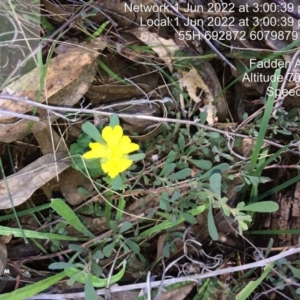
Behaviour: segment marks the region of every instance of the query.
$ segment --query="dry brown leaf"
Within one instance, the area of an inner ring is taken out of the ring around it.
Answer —
[[[40,100],[40,102],[47,102],[53,105],[73,106],[87,91],[96,73],[96,67],[95,60],[98,56],[98,52],[90,49],[95,47],[101,49],[105,49],[106,43],[100,39],[98,39],[89,44],[84,44],[84,47],[75,48],[66,53],[59,55],[51,60],[47,72],[45,83]],[[9,85],[2,92],[3,95],[13,95],[14,97],[23,98],[36,99],[40,85],[39,84],[41,78],[38,67]],[[31,121],[17,118],[6,115],[0,114],[0,141],[9,143],[23,137]],[[30,112],[33,106],[20,102],[16,102],[11,100],[1,99],[0,93],[0,109],[23,114]],[[40,118],[40,122],[34,122],[32,127],[31,132],[35,132],[43,129],[49,124],[48,119],[48,113],[44,110],[38,108],[38,115]],[[58,117],[51,115],[51,122]]]
[[[86,95],[94,106],[107,105],[113,102],[122,100],[123,99],[132,99],[137,97],[141,97],[150,92],[149,86],[143,83],[135,85],[122,85],[110,84],[96,85],[92,85]]]
[[[106,14],[111,17],[110,21],[116,21],[113,25],[121,27],[130,26],[135,22],[140,20],[140,18],[146,18],[153,14],[153,9],[149,6],[154,6],[154,0],[131,0],[129,5],[128,1],[127,3],[119,1],[118,2],[114,1],[99,0],[92,5],[100,11],[95,16],[91,16],[90,19],[96,23],[101,24],[107,20]],[[133,7],[142,6],[146,8],[145,9],[137,11],[130,9],[130,3]],[[105,14],[102,12],[105,11]]]
[[[78,193],[78,188],[82,187],[86,189],[91,193],[94,188],[90,180],[81,173],[70,167],[58,174],[58,182],[56,177],[52,179],[45,185],[41,187],[45,195],[49,198],[51,197],[54,190],[60,190],[68,203],[72,205],[78,205],[85,199],[84,195]],[[44,155],[51,153],[53,153],[53,144],[57,152],[67,152],[68,150],[65,144],[56,132],[52,130],[50,126],[47,126],[44,130],[34,133],[36,139],[38,143],[43,154]]]
[[[74,10],[74,3],[71,5],[65,5],[61,4],[59,5],[51,3],[51,1],[46,0],[42,0],[42,2],[46,10],[46,11],[50,13],[52,19],[58,22],[65,22],[71,15]]]
[[[196,69],[192,68],[187,74],[182,71],[183,77],[179,80],[179,84],[182,89],[186,89],[191,99],[197,103],[203,102],[204,106],[199,111],[206,111],[208,115],[207,116],[207,120],[208,124],[212,125],[215,121],[216,107],[212,104],[214,99],[214,98],[210,90]],[[183,96],[181,93],[180,97],[180,101],[182,109],[184,109],[184,103]],[[198,90],[199,88],[203,90],[203,94],[197,95]]]
[[[174,40],[170,39],[165,39],[158,36],[157,34],[149,32],[147,28],[141,27],[138,28],[131,31],[129,31],[144,43],[152,47],[153,51],[165,62],[171,72],[173,70],[172,61],[172,56],[174,56],[175,51],[179,50],[180,49],[178,45],[176,44]]]
[[[14,206],[18,206],[27,200],[33,193],[35,191],[54,177],[70,166],[71,162],[64,159],[68,156],[67,152],[59,152],[55,154],[57,160],[55,163],[55,158],[53,154],[48,154],[41,157],[18,172],[17,173],[6,178],[6,182],[3,180],[0,181],[0,209],[7,209],[12,207],[10,200],[9,193],[10,195]],[[7,191],[6,187],[6,183],[8,184],[9,191]]]
[[[159,95],[153,92],[150,99],[148,101],[145,95],[150,94],[151,90],[149,86],[141,83],[142,84],[128,85],[115,85],[111,84],[101,85],[92,85],[86,95],[94,106],[95,107],[107,106],[107,108],[103,108],[115,113],[123,113],[131,115],[139,114],[159,117],[163,116],[165,118],[167,115],[166,107],[161,103],[150,103],[150,100],[161,100]],[[160,132],[161,124],[158,124],[150,120],[143,120],[135,118],[121,118],[127,123],[123,124],[124,131],[136,140],[148,140],[155,136]],[[97,125],[102,125],[106,118],[95,114],[94,119]],[[138,136],[132,134],[135,132],[138,133]]]

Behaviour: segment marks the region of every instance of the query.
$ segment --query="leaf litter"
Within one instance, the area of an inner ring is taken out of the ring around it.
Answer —
[[[215,166],[224,161],[233,163],[231,170],[222,170],[229,187],[222,183],[222,194],[230,188],[230,204],[234,203],[241,180],[240,164],[245,167],[244,163],[237,161],[236,148],[244,159],[251,156],[252,148],[238,142],[230,144],[230,139],[222,146],[223,140],[213,131],[210,137],[203,134],[194,138],[202,142],[200,149],[190,150],[189,146],[194,143],[192,130],[188,132],[166,126],[164,120],[168,117],[185,118],[185,111],[189,111],[189,117],[199,120],[206,114],[205,122],[213,128],[218,122],[237,121],[236,114],[243,117],[249,112],[247,107],[240,104],[241,99],[251,96],[249,101],[257,101],[265,87],[252,83],[241,82],[239,93],[222,91],[229,81],[222,81],[216,67],[217,61],[196,63],[192,60],[182,68],[177,66],[176,60],[178,52],[186,50],[178,40],[171,35],[160,35],[147,28],[136,27],[125,32],[119,31],[119,40],[98,38],[97,45],[81,44],[58,50],[58,55],[51,59],[46,76],[45,84],[39,102],[58,106],[81,107],[86,104],[85,96],[93,108],[115,113],[161,117],[161,124],[129,117],[122,119],[125,130],[132,133],[131,138],[148,143],[146,160],[136,170],[132,170],[128,184],[133,187],[117,193],[111,193],[104,182],[84,175],[70,168],[68,148],[78,137],[78,131],[73,137],[70,128],[76,128],[66,117],[58,116],[47,110],[38,109],[36,115],[40,119],[31,126],[31,138],[42,154],[15,174],[8,176],[0,182],[0,209],[11,209],[11,199],[15,207],[31,199],[37,190],[42,189],[49,199],[53,198],[54,185],[58,185],[61,196],[70,204],[55,205],[56,217],[49,221],[59,233],[78,234],[70,224],[89,237],[100,236],[103,242],[99,249],[101,258],[91,258],[91,254],[83,255],[93,271],[99,274],[117,260],[119,256],[114,248],[119,238],[126,244],[128,257],[127,275],[131,280],[140,276],[134,266],[139,266],[146,272],[150,270],[163,280],[166,274],[165,265],[171,274],[182,275],[200,274],[205,268],[221,266],[221,261],[213,261],[220,253],[208,245],[207,239],[218,230],[218,241],[242,252],[242,238],[236,238],[236,220],[222,213],[216,203],[210,204],[208,213],[198,214],[195,219],[193,215],[186,213],[198,208],[186,206],[182,212],[171,205],[180,199],[195,204],[196,197],[203,198],[204,191],[211,188],[208,184],[195,181],[203,172],[198,161],[206,161],[209,157]],[[33,107],[24,103],[0,98],[0,111],[9,111],[12,115],[0,114],[0,141],[4,144],[29,140],[23,136],[32,121],[20,118],[20,114],[31,117]],[[113,26],[132,26],[136,20],[133,13],[124,14],[124,3],[113,4],[101,2],[90,15],[80,14],[81,19],[103,22],[107,19],[101,11],[105,9]],[[39,89],[40,75],[37,68],[13,82],[2,91],[2,95],[10,95],[14,97],[35,99]],[[201,289],[194,283],[162,290],[162,285],[155,291],[160,299],[183,299],[196,289],[208,297],[226,281],[220,276],[216,281],[205,281]],[[237,45],[245,49],[272,53],[287,45],[286,42],[272,40],[265,38],[263,42],[266,49],[260,49],[254,41],[231,41],[232,53],[236,64],[241,63],[249,67],[247,54],[235,52]],[[148,226],[147,222],[158,221],[158,217],[178,225],[172,229],[166,228],[166,232],[154,231],[153,236],[147,236],[143,242],[133,238],[139,235],[140,226]],[[73,6],[58,6],[46,0],[43,5],[53,14],[56,21],[62,24],[72,13]],[[107,117],[91,116],[96,126],[105,124]],[[0,250],[0,272],[6,263],[7,254]],[[104,54],[102,68],[97,65],[98,54],[96,47]],[[174,148],[180,155],[180,162],[170,157]],[[180,131],[177,145],[177,136],[172,136],[173,140],[168,140],[167,130],[176,134]],[[229,77],[236,78],[241,74],[231,69]],[[138,12],[136,16],[146,18],[151,14]],[[117,231],[129,223],[128,232]],[[133,40],[137,51],[127,48]],[[298,102],[292,97],[286,97],[293,105]],[[155,264],[148,270],[146,264],[155,260]],[[135,63],[143,61],[144,67],[139,69]],[[71,213],[70,207],[78,212],[79,218]],[[165,97],[170,97],[170,103],[161,103]],[[139,295],[123,292],[133,299]],[[177,224],[176,219],[181,217],[186,221]],[[238,184],[231,186],[231,181],[238,178]],[[51,251],[56,248],[54,243],[46,250]],[[149,7],[156,4],[152,1],[146,1]],[[204,247],[210,250],[209,255],[202,251]],[[230,296],[229,289],[223,286],[223,290]],[[176,264],[175,260],[181,256],[183,260]],[[118,299],[119,295],[113,293],[112,299]],[[64,215],[60,210],[69,211],[69,215]],[[230,257],[224,246],[222,252]],[[96,260],[101,271],[93,265]],[[212,293],[205,291],[205,287],[210,287]],[[209,152],[208,157],[202,157],[205,151]],[[61,292],[68,291],[70,287],[64,287]],[[132,2],[141,6],[141,0]],[[238,26],[240,32],[248,29]],[[265,32],[271,28],[261,26]],[[63,220],[57,219],[57,215],[63,216]],[[148,51],[138,53],[140,48]],[[126,41],[128,33],[132,37]],[[284,59],[292,59],[285,54]],[[297,199],[297,189],[293,195]],[[292,123],[286,127],[294,128]],[[113,206],[109,210],[108,202]],[[119,47],[117,52],[111,50]]]

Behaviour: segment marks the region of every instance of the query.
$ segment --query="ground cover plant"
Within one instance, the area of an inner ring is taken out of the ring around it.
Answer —
[[[121,1],[7,0],[0,3],[0,59],[1,63],[0,84],[0,175],[0,299],[298,299],[300,294],[299,277],[300,180],[299,169],[299,96],[299,2],[249,1],[245,4],[238,1]]]

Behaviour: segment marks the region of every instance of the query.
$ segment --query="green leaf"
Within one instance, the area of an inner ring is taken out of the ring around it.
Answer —
[[[193,225],[193,224],[197,223],[197,221],[195,217],[188,213],[181,211],[180,210],[180,215],[182,215],[186,221]]]
[[[64,236],[57,234],[48,233],[35,231],[29,230],[24,229],[23,231],[26,237],[28,238],[41,239],[58,240],[75,241],[79,241],[86,240],[86,238],[73,237],[69,236]],[[0,226],[0,235],[8,236],[12,235],[15,237],[23,237],[23,235],[22,231],[18,228],[14,228],[2,226]]]
[[[94,300],[98,300],[98,297],[96,292],[89,277],[87,277],[85,282],[84,291],[85,295],[85,299]]]
[[[264,213],[270,213],[275,212],[279,209],[279,205],[275,202],[271,201],[261,201],[263,202],[259,202],[247,205],[239,209],[241,211],[248,211]]]
[[[115,218],[116,222],[120,222],[122,218],[126,203],[126,202],[123,196],[120,196],[118,203],[118,210],[117,210]]]
[[[40,16],[40,18],[41,26],[48,30],[53,31],[55,30],[55,27],[47,20],[46,16]]]
[[[207,111],[203,111],[205,112],[201,112],[200,115],[200,120],[201,124],[205,124],[208,114]]]
[[[221,173],[228,170],[229,168],[230,170],[230,165],[226,163],[223,163],[213,167],[208,171],[201,176],[200,175],[200,180],[205,181],[203,180],[208,180],[211,176],[212,174],[217,173]]]
[[[103,252],[104,256],[109,257],[110,257],[115,246],[115,241],[113,241],[113,242],[107,245],[103,248]]]
[[[221,174],[219,173],[214,173],[216,174],[212,174],[212,176],[210,178],[210,184],[213,191],[216,195],[218,199],[221,199]]]
[[[176,220],[176,224],[173,223],[175,222],[170,221],[169,214],[167,214],[166,218],[167,220],[150,228],[146,230],[139,235],[142,237],[147,237],[152,236],[150,235],[163,231],[161,230],[166,230],[170,228],[174,227],[174,225],[177,225],[184,221],[184,220],[183,216],[181,216]],[[208,204],[206,203],[196,208],[186,211],[188,213],[195,216],[200,214],[204,212],[208,207]],[[158,214],[159,214],[159,212],[155,212]]]
[[[140,253],[140,248],[138,244],[133,241],[129,239],[126,241],[127,246],[134,252],[132,253],[136,253],[136,254]]]
[[[292,266],[289,266],[289,267],[291,270],[293,274],[296,278],[300,279],[300,269],[296,268]]]
[[[212,167],[212,162],[208,160],[199,160],[189,159],[190,163],[191,162],[199,168],[205,170],[210,170]]]
[[[51,199],[51,208],[56,211],[56,213],[60,215],[62,217],[72,226],[77,230],[88,236],[94,239],[94,235],[85,227],[77,216],[74,212],[65,202],[58,198],[59,199]]]
[[[128,155],[128,159],[132,160],[133,161],[139,161],[144,159],[145,158],[145,154],[143,153],[138,153],[136,154]]]
[[[177,156],[177,153],[175,151],[171,150],[168,155],[166,159],[166,164],[168,164],[174,162]]]
[[[180,191],[176,190],[175,190],[171,197],[170,201],[173,202],[174,202],[180,198],[181,196],[181,195]]]
[[[118,174],[115,178],[111,179],[112,189],[115,190],[121,190],[123,186],[123,182],[121,176],[119,175]]]
[[[98,265],[96,261],[92,260],[91,269],[93,273],[94,274],[99,277],[102,275],[103,271],[101,267],[101,266]]]
[[[185,179],[190,176],[190,175],[192,171],[190,168],[187,168],[183,169],[179,171],[174,174],[172,174],[168,177],[172,180],[172,179],[181,180]]]
[[[186,150],[185,153],[186,157],[187,156],[191,155],[191,153],[195,152],[198,148],[194,145],[189,146]]]
[[[260,183],[265,183],[270,181],[271,179],[268,177],[259,176],[255,176],[245,175],[244,178],[245,182],[250,185],[250,184],[254,185],[258,185]]]
[[[214,139],[214,140],[219,138],[220,136],[220,134],[216,132],[211,132],[213,131],[209,132],[208,131],[207,136],[208,136],[212,139]]]
[[[98,129],[90,122],[85,122],[82,126],[82,128],[83,132],[84,132],[95,141],[99,143],[105,143],[105,142],[102,137]]]
[[[93,286],[96,287],[100,288],[105,287],[108,283],[108,278],[103,279],[96,276],[92,274],[88,274],[88,276]],[[122,269],[116,274],[112,276],[111,277],[109,283],[112,284],[116,283],[117,282],[124,276],[126,268],[126,260],[124,260],[123,263]],[[75,274],[80,273],[78,272],[82,273],[83,272],[75,268],[68,268],[70,269],[65,269],[64,273],[70,278]],[[81,276],[77,278],[77,281],[84,284],[86,281],[86,276]]]
[[[51,263],[48,267],[49,269],[54,270],[59,269],[63,269],[67,268],[76,267],[76,265],[72,263],[61,262],[57,262],[55,263]]]
[[[120,230],[119,231],[120,234],[127,231],[128,230],[132,228],[133,224],[131,222],[127,221],[125,221],[121,226]]]
[[[70,149],[71,156],[72,155],[79,154],[82,154],[84,152],[84,148],[79,144],[77,143],[73,143],[75,144],[71,144]]]
[[[180,136],[178,140],[178,142],[179,148],[181,153],[184,153],[185,144],[185,140],[182,134],[180,134]]]
[[[97,159],[89,159],[85,160],[86,167],[90,170],[95,169],[100,169],[100,162],[99,158],[95,158]]]
[[[117,115],[113,115],[111,116],[110,117],[110,123],[109,125],[113,128],[116,126],[120,125],[119,118]]]
[[[91,141],[91,137],[84,133],[83,133],[81,134],[80,134],[77,140],[77,144],[83,149],[84,149],[88,148],[89,144]]]
[[[80,195],[87,196],[89,195],[89,191],[85,188],[83,187],[79,187],[77,190],[77,191]]]
[[[208,213],[208,231],[212,240],[217,241],[219,237],[218,238],[218,234],[214,219],[212,211],[212,206],[210,203]]]
[[[118,225],[117,221],[113,220],[111,220],[109,221],[110,229],[112,229],[115,234],[118,232]]]
[[[93,259],[95,260],[99,259],[103,259],[104,257],[103,253],[99,250],[97,250],[93,255]]]
[[[160,208],[165,211],[169,211],[170,205],[169,201],[170,202],[168,194],[169,193],[165,191],[163,192],[162,193],[160,199]]]
[[[166,163],[163,168],[161,172],[160,171],[160,176],[164,176],[165,177],[169,176],[172,171],[173,173],[174,168],[175,170],[176,165],[177,164],[173,163],[168,164]]]
[[[22,288],[20,288],[12,292],[0,295],[0,299],[3,300],[10,300],[12,299],[17,300],[21,300],[29,298],[45,290],[54,285],[65,277],[65,272],[61,272],[53,276],[51,276],[43,280],[38,281],[37,283],[31,284],[28,285]]]
[[[85,278],[85,273],[81,270],[79,270],[75,268],[67,268],[66,270],[65,268],[65,272],[67,270],[75,269],[77,272],[73,274],[72,275],[68,281],[68,283],[67,281],[68,286],[72,286],[74,285],[76,281],[80,281],[80,278]]]

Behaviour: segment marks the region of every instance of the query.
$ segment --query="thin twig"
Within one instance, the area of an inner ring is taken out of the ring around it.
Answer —
[[[1,109],[0,110],[0,116],[3,115],[7,115],[13,117],[35,121],[40,121],[40,118],[39,117],[27,115],[18,113],[5,110]],[[1,116],[0,119],[1,121]]]
[[[170,8],[173,12],[175,14],[183,20],[187,22],[192,29],[197,32],[208,45],[222,60],[232,68],[232,70],[236,70],[235,66],[230,63],[223,54],[220,53],[216,48],[206,37],[197,27],[192,24],[190,24],[189,20],[174,7],[168,0],[164,0],[164,1]]]
[[[206,278],[211,278],[213,277],[251,269],[259,267],[264,267],[269,264],[283,258],[300,252],[300,247],[298,248],[292,248],[286,251],[274,256],[267,258],[261,260],[256,262],[243,265],[235,267],[229,267],[224,269],[220,269],[213,271],[207,272],[203,274],[200,274],[183,277],[168,279],[164,279],[164,286],[166,286],[182,282],[187,282],[189,281],[198,283],[202,280]],[[40,299],[71,299],[84,297],[86,293],[82,292],[80,293],[56,294],[57,295],[45,294],[40,294],[27,299],[27,300]],[[142,289],[147,288],[149,282],[141,283],[123,286],[119,286],[115,285],[110,288],[110,293],[129,291]],[[150,283],[152,288],[156,288],[161,285],[161,281],[155,281]],[[96,291],[98,295],[105,295],[106,289],[101,289]]]
[[[28,60],[32,58],[44,47],[46,43],[45,42],[53,39],[59,35],[62,30],[69,26],[71,27],[73,22],[76,22],[77,19],[80,18],[82,13],[85,13],[92,9],[92,7],[88,5],[94,1],[90,1],[89,3],[86,3],[87,7],[86,7],[82,10],[81,10],[79,14],[73,16],[63,24],[54,32],[46,39],[41,42],[39,46],[30,53],[24,60],[20,62],[20,65],[25,65],[25,64]],[[3,88],[16,73],[19,70],[16,67],[6,79],[4,83],[0,86],[0,89],[4,89]]]
[[[198,120],[194,121],[176,119],[155,117],[151,116],[143,115],[119,114],[113,113],[108,112],[98,111],[94,109],[77,109],[66,107],[59,107],[38,103],[32,100],[25,99],[3,94],[3,96],[1,93],[0,98],[14,101],[21,102],[44,109],[49,111],[72,112],[76,114],[82,113],[89,114],[95,114],[104,116],[109,117],[113,115],[117,115],[121,118],[133,119],[137,119],[148,120],[161,123],[176,123],[188,125],[193,125],[205,129],[205,130],[217,132],[223,135],[228,135],[236,137],[247,138],[255,140],[258,138],[254,137],[229,131],[226,131],[205,125],[198,122]],[[285,146],[269,140],[265,139],[263,141],[267,144],[272,145],[278,148],[284,148]],[[288,149],[285,151],[295,154],[300,155],[300,152],[294,150]]]

